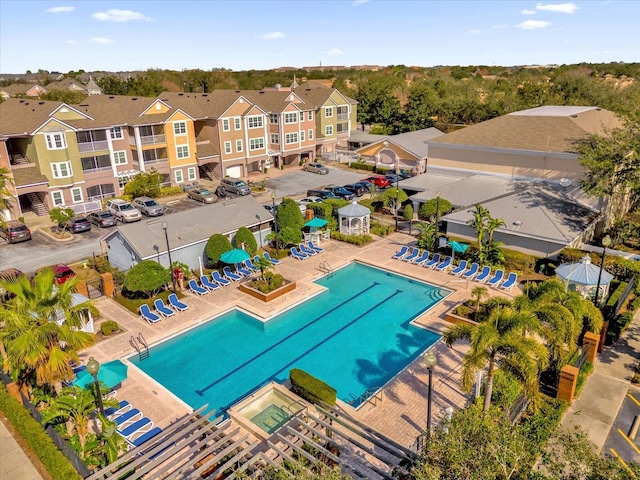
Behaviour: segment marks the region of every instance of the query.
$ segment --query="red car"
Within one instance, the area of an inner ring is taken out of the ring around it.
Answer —
[[[376,187],[382,189],[382,188],[386,188],[390,186],[390,183],[388,179],[382,176],[371,176],[360,180],[363,181],[367,181],[374,184]]]
[[[50,267],[49,268],[53,269],[54,273],[54,282],[59,285],[64,283],[71,277],[75,276],[75,273],[67,265],[61,264],[57,264]],[[37,273],[43,269],[39,269],[35,272]]]

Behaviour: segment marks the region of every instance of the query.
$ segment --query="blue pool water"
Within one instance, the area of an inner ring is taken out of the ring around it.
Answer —
[[[353,263],[316,282],[329,290],[266,322],[262,322],[237,310],[233,310],[150,349],[150,357],[141,361],[136,357],[129,358],[131,362],[195,409],[205,404],[218,410],[227,408],[253,390],[272,380],[281,382],[287,379],[291,368],[299,368],[325,381],[337,390],[339,398],[356,406],[363,400],[361,396],[366,392],[384,385],[439,338],[438,334],[410,325],[411,320],[443,299],[450,291],[358,263]]]

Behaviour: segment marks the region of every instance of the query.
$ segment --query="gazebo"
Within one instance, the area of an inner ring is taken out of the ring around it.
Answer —
[[[347,235],[360,235],[369,233],[370,225],[370,210],[354,201],[351,204],[341,208],[338,211],[339,225],[340,233]]]
[[[586,255],[579,262],[563,264],[556,268],[556,276],[566,285],[568,290],[576,291],[586,297],[595,298],[599,283],[600,289],[597,298],[602,299],[606,298],[609,290],[610,283],[614,277],[610,273],[603,269],[600,275],[600,267],[592,264],[590,256]]]

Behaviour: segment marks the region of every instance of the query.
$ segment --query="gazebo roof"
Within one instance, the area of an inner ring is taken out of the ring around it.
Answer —
[[[343,207],[338,210],[338,214],[341,216],[350,217],[362,217],[370,215],[371,211],[368,208],[358,204],[355,200],[351,204]]]
[[[592,264],[590,256],[586,255],[580,262],[563,264],[556,268],[556,275],[566,281],[577,284],[592,285],[597,286],[600,273],[600,267]],[[605,270],[603,268],[600,280],[600,285],[606,285],[610,283],[614,276]]]

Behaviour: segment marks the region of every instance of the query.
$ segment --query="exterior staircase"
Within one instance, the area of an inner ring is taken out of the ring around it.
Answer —
[[[40,216],[44,216],[48,215],[49,210],[48,208],[38,193],[28,193],[26,195],[30,202],[32,210],[36,215]]]

